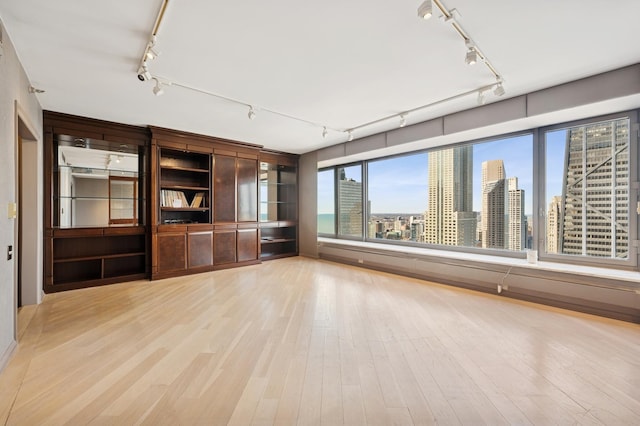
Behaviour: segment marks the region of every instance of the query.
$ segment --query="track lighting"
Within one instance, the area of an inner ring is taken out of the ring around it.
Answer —
[[[138,74],[137,76],[140,81],[147,81],[153,78],[147,67],[146,62],[145,62],[140,66],[138,70]]]
[[[145,59],[146,61],[153,60],[160,54],[151,47],[149,47],[145,55]]]
[[[153,91],[154,95],[159,96],[163,94],[164,92],[163,88],[162,87],[162,83],[156,78],[154,78],[154,79],[156,83],[153,89]]]
[[[486,101],[485,94],[483,90],[479,90],[478,93],[477,101],[478,105],[484,105]]]
[[[478,57],[476,50],[473,48],[469,48],[469,49],[466,54],[465,61],[467,65],[473,65],[477,63],[477,55]]]
[[[326,126],[323,127],[322,136],[324,138],[326,138],[328,134],[328,130],[327,130]]]
[[[505,94],[505,90],[503,84],[500,82],[496,84],[493,90],[494,95],[498,96],[499,97],[504,95]]]
[[[256,114],[253,108],[253,106],[249,106],[249,110],[247,115],[250,120],[253,120],[255,118]]]
[[[354,139],[353,132],[352,130],[348,130],[348,141],[352,141]]]
[[[46,90],[36,88],[33,86],[29,86],[28,91],[30,92],[28,93],[35,94],[44,93],[45,91]]]
[[[430,18],[431,18],[433,10],[432,5],[432,1],[430,0],[425,0],[419,7],[417,12],[419,17],[426,20]]]
[[[465,61],[467,65],[472,65],[478,62],[478,52],[476,47],[472,40],[468,38],[465,39],[465,44],[467,48],[468,49],[466,54]]]
[[[401,128],[406,126],[407,122],[406,121],[406,113],[402,113],[404,114],[400,114],[400,126]]]

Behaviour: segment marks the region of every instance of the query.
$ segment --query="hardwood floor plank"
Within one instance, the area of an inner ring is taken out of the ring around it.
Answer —
[[[640,423],[640,326],[320,260],[296,257],[270,261],[259,265],[150,282],[140,281],[46,295],[41,306],[20,310],[19,345],[0,378],[0,425],[174,425],[179,424],[306,425],[551,424],[611,425]]]

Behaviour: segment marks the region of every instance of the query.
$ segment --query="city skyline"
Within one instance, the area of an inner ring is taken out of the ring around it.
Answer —
[[[425,201],[428,197],[428,154],[438,151],[437,150],[371,161],[368,164],[368,199],[370,203],[370,214],[423,214],[429,207]],[[520,189],[524,190],[525,198],[525,215],[532,215],[533,179],[533,137],[530,133],[471,145],[473,149],[473,211],[482,212],[482,162],[492,160],[503,160],[506,177],[517,177]],[[323,176],[321,171],[318,178],[318,214],[332,214],[334,210],[333,175]],[[346,178],[361,182],[361,166],[344,166]],[[560,170],[557,175],[558,189],[562,184],[562,163],[564,156],[560,156]],[[553,169],[559,168],[555,164]]]

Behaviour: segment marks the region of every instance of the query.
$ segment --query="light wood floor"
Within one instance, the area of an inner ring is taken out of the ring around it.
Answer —
[[[129,425],[204,425],[223,424],[246,425],[479,424],[549,424],[640,425],[640,326],[541,306],[367,270],[299,257],[267,262],[259,265],[155,282],[144,281],[49,295],[39,307],[23,309],[20,314],[19,350],[0,377],[0,425]]]

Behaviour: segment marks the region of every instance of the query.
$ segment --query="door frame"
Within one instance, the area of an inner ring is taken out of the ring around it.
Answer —
[[[43,276],[43,244],[42,240],[43,230],[42,205],[43,143],[42,132],[38,132],[25,111],[16,100],[14,111],[15,151],[14,157],[15,183],[15,201],[17,209],[17,213],[14,223],[13,266],[14,274],[14,339],[18,341],[18,303],[27,304],[40,304],[43,296],[42,286]],[[34,280],[25,287],[23,280],[27,269],[35,272]],[[23,213],[28,209],[35,218],[36,223],[29,223],[26,228]],[[22,175],[26,171],[31,171],[36,174],[25,182]],[[24,265],[23,259],[34,259],[28,269]],[[32,144],[26,156],[24,150],[25,144]],[[29,198],[29,202],[25,202],[25,194],[33,194]],[[25,244],[25,234],[28,238],[29,244]],[[25,247],[30,251],[25,253]]]

